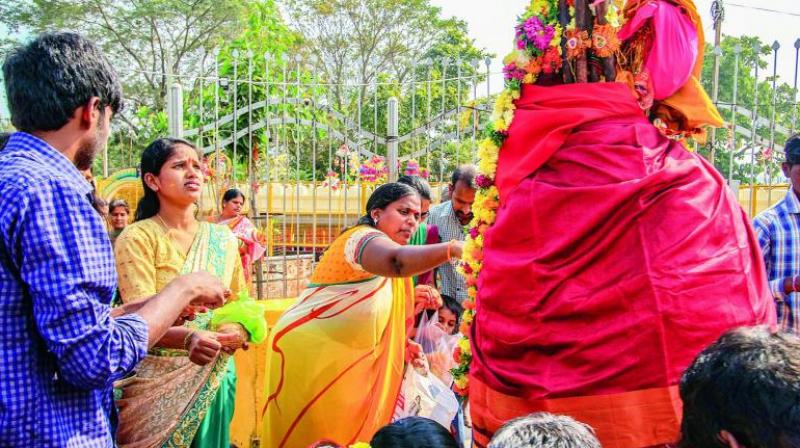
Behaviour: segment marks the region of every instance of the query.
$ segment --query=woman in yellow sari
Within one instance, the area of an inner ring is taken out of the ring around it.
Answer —
[[[209,331],[210,312],[198,314],[181,326],[170,329],[138,367],[135,375],[117,384],[122,393],[117,402],[120,420],[117,441],[120,447],[229,447],[229,427],[233,414],[236,376],[230,352],[245,345],[248,334],[240,325],[234,324],[226,334]],[[154,141],[143,153],[141,167],[145,194],[136,211],[136,223],[126,227],[115,245],[121,299],[125,304],[153,296],[175,277],[189,272],[206,271],[218,277],[234,294],[246,290],[236,238],[227,227],[195,220],[194,205],[199,198],[203,183],[198,152],[192,144],[184,140],[164,138]]]
[[[404,184],[392,183],[378,187],[368,200],[366,214],[356,226],[342,233],[325,252],[312,275],[311,283],[292,307],[285,312],[272,331],[268,343],[266,383],[267,402],[263,414],[265,445],[270,448],[305,447],[320,439],[329,439],[345,445],[360,441],[368,441],[377,430],[391,421],[404,373],[408,329],[413,322],[415,296],[410,277],[431,269],[461,255],[461,243],[456,241],[426,246],[406,246],[420,222],[420,199],[416,190]]]

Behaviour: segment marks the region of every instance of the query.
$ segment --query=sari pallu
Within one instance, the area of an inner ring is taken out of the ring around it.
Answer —
[[[116,387],[121,390],[121,396],[116,402],[119,412],[119,426],[117,441],[120,447],[133,448],[198,446],[217,447],[229,440],[229,424],[233,414],[233,395],[236,378],[232,357],[223,353],[213,362],[205,366],[199,366],[191,362],[185,350],[153,348],[145,360],[138,366],[134,375],[117,383]],[[202,223],[179,274],[205,270],[220,278],[224,284],[233,286],[237,284],[234,277],[241,274],[241,270],[235,267],[239,262],[235,241],[228,230],[220,226]],[[208,330],[211,313],[204,313],[184,326],[200,330]]]
[[[219,224],[228,226],[234,234],[241,242],[245,246],[240,251],[241,261],[245,271],[245,276],[248,281],[251,275],[251,264],[263,257],[266,252],[267,248],[262,245],[256,234],[256,228],[248,218],[244,216],[239,216],[228,220],[220,221]]]
[[[411,283],[409,279],[389,279],[375,276],[360,269],[358,255],[371,238],[386,236],[374,229],[357,227],[340,236],[326,252],[316,269],[309,286],[290,309],[286,311],[272,331],[268,344],[266,386],[268,398],[263,417],[265,446],[272,448],[287,447],[303,447],[322,439],[328,439],[346,445],[361,441],[368,441],[377,430],[390,422],[404,373],[404,351],[408,319],[413,317]],[[345,261],[348,252],[353,263]]]

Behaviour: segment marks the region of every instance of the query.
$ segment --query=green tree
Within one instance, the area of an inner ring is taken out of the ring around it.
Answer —
[[[19,0],[0,3],[0,22],[17,36],[57,29],[71,29],[89,36],[105,50],[123,78],[126,94],[133,110],[146,106],[156,111],[163,110],[171,76],[198,72],[200,64],[220,43],[239,35],[245,15],[247,2],[242,0]],[[138,125],[131,120],[128,124],[138,133]],[[123,114],[123,119],[133,118],[128,114]]]
[[[764,155],[770,155],[768,148],[780,146],[789,136],[785,130],[792,130],[796,109],[796,93],[793,87],[774,78],[771,69],[772,49],[756,37],[746,36],[738,37],[725,36],[721,43],[719,90],[719,109],[726,122],[733,122],[734,85],[736,83],[737,132],[732,136],[730,128],[717,130],[717,142],[715,154],[715,165],[726,178],[731,172],[733,179],[746,183],[780,179],[779,166],[783,156],[773,148],[770,159],[765,159]],[[703,85],[710,94],[713,90],[713,47],[707,44],[703,74]],[[757,117],[755,121],[755,150],[752,145],[753,111]],[[701,154],[709,157],[711,147],[701,148]],[[736,47],[740,50],[738,58],[738,74],[736,64]],[[757,89],[755,74],[756,64],[759,70]],[[773,123],[773,110],[775,118]]]

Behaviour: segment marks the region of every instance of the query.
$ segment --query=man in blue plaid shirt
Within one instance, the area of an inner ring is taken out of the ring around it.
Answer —
[[[785,161],[782,165],[782,170],[790,181],[791,185],[784,199],[774,206],[758,215],[754,220],[754,227],[764,258],[771,290],[776,301],[777,317],[782,329],[800,334],[800,293],[800,251],[800,136],[793,136],[785,144]]]
[[[195,305],[221,306],[226,290],[210,274],[200,273],[176,279],[159,294],[143,302],[112,310],[109,305],[116,288],[116,273],[111,246],[101,219],[92,207],[91,187],[78,171],[90,167],[95,156],[107,143],[111,117],[121,106],[121,90],[117,77],[104,56],[94,45],[74,33],[44,34],[29,44],[11,52],[2,66],[12,123],[20,132],[14,133],[0,153],[0,447],[113,447],[114,414],[111,383],[126,376],[188,307]]]

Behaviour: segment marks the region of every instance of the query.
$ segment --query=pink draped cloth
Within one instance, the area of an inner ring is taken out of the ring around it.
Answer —
[[[619,39],[627,40],[651,19],[654,31],[654,41],[645,62],[645,67],[650,76],[655,100],[662,100],[670,97],[689,81],[696,63],[699,49],[697,29],[691,18],[676,5],[663,1],[653,1],[639,8],[634,16],[619,32]]]
[[[666,139],[645,119],[625,85],[574,85],[546,88],[525,85],[508,138],[500,154],[497,182],[501,189],[501,205],[496,222],[486,235],[474,334],[472,375],[497,392],[528,400],[600,395],[674,386],[697,353],[729,329],[742,325],[775,324],[775,313],[761,256],[749,220],[717,171],[701,157],[686,150],[680,143]]]

